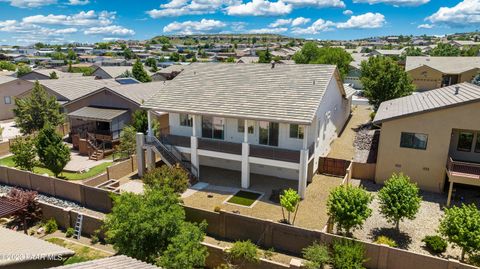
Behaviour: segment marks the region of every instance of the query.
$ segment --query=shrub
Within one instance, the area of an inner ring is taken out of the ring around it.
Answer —
[[[35,142],[31,137],[27,136],[23,138],[17,138],[11,143],[10,150],[13,155],[13,160],[16,166],[22,169],[22,170],[33,171],[36,163],[36,155]]]
[[[369,114],[371,122],[372,121],[373,121],[376,115],[376,112],[372,111],[374,112],[372,112]]]
[[[288,189],[283,192],[284,193],[280,195],[280,202],[282,209],[282,213],[284,222],[288,223],[293,225],[294,223],[299,204],[301,198],[300,197],[296,191],[292,189]],[[291,213],[294,213],[293,221],[291,223]],[[285,218],[284,208],[287,212],[287,214],[288,218]]]
[[[366,261],[364,258],[364,254],[365,250],[362,244],[354,241],[344,239],[334,242],[333,247],[333,264],[335,269],[359,269],[364,268],[362,264]]]
[[[325,264],[327,264],[330,260],[330,258],[328,250],[326,246],[321,245],[316,242],[314,242],[311,246],[307,247],[302,250],[303,256],[303,258],[307,260],[306,264],[305,262],[305,267],[308,269],[312,269],[323,268]]]
[[[73,236],[74,234],[74,229],[71,227],[70,227],[66,230],[65,235],[67,238],[68,238]]]
[[[99,237],[96,235],[91,235],[90,240],[91,244],[95,244],[99,242]]]
[[[375,243],[380,244],[386,245],[392,247],[397,247],[397,246],[396,242],[392,239],[386,236],[378,236],[375,242]]]
[[[236,241],[229,250],[228,255],[232,258],[238,260],[243,260],[251,262],[259,262],[259,254],[258,247],[249,240],[245,241]]]
[[[266,259],[271,259],[273,256],[275,251],[273,247],[271,248],[270,248],[266,250],[263,251],[263,257]]]
[[[170,167],[166,165],[161,166],[161,167],[153,169],[145,174],[143,178],[145,184],[152,188],[162,189],[166,187],[169,187],[174,190],[175,193],[183,193],[188,187],[189,182],[189,178],[187,172],[181,168],[174,166]]]
[[[214,208],[214,212],[220,212],[221,211],[221,207],[219,206],[215,206]]]
[[[330,192],[327,203],[328,214],[337,226],[339,231],[345,230],[348,236],[352,229],[356,229],[361,227],[366,219],[371,215],[372,209],[368,208],[373,198],[371,194],[367,193],[364,189],[349,185],[344,186],[338,186]]]
[[[44,226],[46,234],[50,234],[58,230],[58,226],[55,219],[51,218],[53,219],[49,219],[45,224]]]
[[[439,236],[435,235],[433,236],[427,236],[422,239],[422,242],[424,242],[428,250],[434,253],[440,254],[446,251],[447,245],[447,241],[442,238]]]

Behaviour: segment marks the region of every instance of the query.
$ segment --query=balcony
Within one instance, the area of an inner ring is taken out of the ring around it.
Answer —
[[[203,138],[199,138],[198,141],[198,149],[213,151],[240,155],[242,154],[242,144],[238,143],[228,142],[220,140],[207,139]]]
[[[300,151],[294,150],[283,149],[271,147],[262,146],[254,145],[250,145],[250,157],[262,158],[281,161],[299,163],[300,161]]]
[[[455,161],[450,157],[447,163],[447,173],[450,181],[452,182],[480,186],[480,164],[478,163],[463,162],[459,161]]]
[[[169,135],[163,135],[160,140],[165,143],[179,147],[183,147],[190,148],[191,146],[191,138],[187,136]]]

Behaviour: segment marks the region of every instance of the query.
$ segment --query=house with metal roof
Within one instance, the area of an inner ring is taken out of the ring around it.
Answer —
[[[410,177],[422,189],[435,192],[442,192],[448,187],[450,200],[453,184],[457,183],[480,186],[480,86],[469,83],[462,83],[383,102],[376,113],[373,123],[381,127],[377,158],[375,181],[381,183],[393,174],[402,172]]]
[[[152,154],[159,154],[166,162],[185,163],[192,174],[201,180],[202,167],[206,166],[239,171],[238,183],[244,188],[250,187],[250,174],[252,173],[297,181],[299,194],[304,197],[307,184],[317,168],[319,156],[325,156],[329,151],[331,142],[342,129],[351,112],[351,98],[353,91],[346,92],[336,67],[331,65],[240,64],[193,63],[173,80],[168,82],[142,105],[148,112],[150,121],[147,142],[147,163],[151,166]],[[168,115],[168,125],[160,123],[160,136],[153,136],[151,120],[154,113]],[[138,163],[142,163],[143,151],[141,150]]]
[[[465,82],[471,82],[476,75],[480,73],[480,57],[452,57],[408,56],[406,60],[405,70],[412,78],[417,90],[421,91],[430,90]]]

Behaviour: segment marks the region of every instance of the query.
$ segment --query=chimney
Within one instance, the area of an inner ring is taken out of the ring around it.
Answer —
[[[272,69],[275,68],[275,61],[272,60],[271,63],[271,67]]]
[[[459,92],[460,88],[459,86],[455,86],[455,94],[456,96]]]

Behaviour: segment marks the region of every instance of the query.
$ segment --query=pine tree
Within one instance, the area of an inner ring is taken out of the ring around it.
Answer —
[[[143,66],[143,65],[139,59],[138,58],[133,66],[132,71],[133,77],[139,81],[144,83],[147,82],[151,82],[152,80],[151,78],[145,70]]]
[[[47,168],[51,170],[57,178],[63,169],[70,160],[70,150],[67,145],[64,144],[61,137],[50,124],[47,124],[38,134],[36,146],[37,150],[37,154],[41,163]]]

